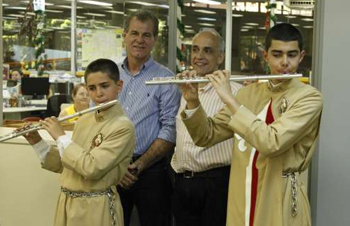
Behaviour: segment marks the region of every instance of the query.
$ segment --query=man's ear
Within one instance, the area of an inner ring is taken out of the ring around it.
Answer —
[[[118,94],[121,93],[123,86],[123,82],[124,81],[120,80],[116,82]]]
[[[263,56],[266,63],[268,60],[267,58],[268,54],[266,50],[263,51]]]
[[[303,59],[305,55],[305,50],[302,50],[300,54],[300,58],[299,62],[300,64]]]
[[[225,58],[225,53],[221,51],[219,54],[219,57],[217,61],[218,65],[221,65],[223,62]]]

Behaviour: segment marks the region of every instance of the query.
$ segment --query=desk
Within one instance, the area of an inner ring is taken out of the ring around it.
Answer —
[[[26,107],[7,107],[3,108],[4,119],[12,119],[19,120],[26,117],[32,116],[32,113],[35,112],[42,111],[46,111],[46,107],[41,107],[30,106]]]
[[[0,225],[7,226],[33,225],[38,226],[44,226],[53,225],[54,216],[58,197],[60,189],[59,179],[60,175],[43,169],[41,169],[40,161],[32,147],[27,142],[23,137],[18,137],[0,144]],[[45,130],[40,130],[39,132],[43,138],[50,144],[56,144]],[[0,135],[8,134],[13,128],[0,127]],[[70,132],[65,132],[69,135],[73,134]]]

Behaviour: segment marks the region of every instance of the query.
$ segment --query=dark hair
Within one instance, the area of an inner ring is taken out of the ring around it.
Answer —
[[[271,46],[272,40],[285,41],[283,42],[297,41],[300,51],[304,50],[303,49],[303,38],[301,33],[297,28],[292,25],[288,23],[280,23],[271,28],[268,33],[265,40],[265,50],[268,51],[268,50]]]
[[[80,83],[76,85],[75,85],[72,91],[72,97],[75,97],[78,91],[81,87],[85,87],[83,88],[87,89],[87,86],[85,84],[81,83]]]
[[[154,26],[153,33],[154,37],[157,37],[158,35],[158,26],[159,22],[157,17],[152,12],[145,10],[141,10],[131,13],[126,19],[124,25],[124,31],[127,32],[129,31],[130,23],[133,18],[135,18],[140,21],[143,22],[150,20],[152,21]]]
[[[120,77],[119,70],[117,64],[111,60],[107,59],[100,58],[90,63],[87,67],[85,71],[84,76],[85,82],[87,82],[87,78],[91,73],[100,72],[107,74],[109,78],[115,81],[115,82],[119,81]]]

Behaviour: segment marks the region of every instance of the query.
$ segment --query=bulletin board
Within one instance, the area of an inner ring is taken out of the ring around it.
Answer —
[[[86,68],[89,63],[99,58],[105,58],[110,59],[117,63],[122,61],[125,55],[123,52],[123,39],[122,35],[123,29],[105,29],[101,30],[97,29],[82,29],[81,32],[81,51],[82,57],[81,62],[83,68]]]

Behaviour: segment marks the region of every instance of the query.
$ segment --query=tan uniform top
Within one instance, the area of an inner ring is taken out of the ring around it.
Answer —
[[[196,111],[194,115],[187,119],[183,111],[183,118],[189,132],[198,146],[210,146],[232,137],[235,138],[231,166],[227,218],[227,226],[244,226],[249,225],[251,188],[250,171],[252,156],[255,149],[260,152],[256,162],[258,173],[257,194],[254,219],[254,226],[302,226],[311,225],[309,204],[304,185],[298,180],[297,207],[298,214],[292,218],[291,203],[291,184],[290,177],[284,178],[281,174],[289,172],[301,172],[307,169],[314,151],[317,137],[322,109],[322,95],[314,88],[302,83],[297,79],[290,79],[273,88],[269,83],[261,83],[253,84],[239,90],[236,99],[243,105],[233,116],[225,106],[215,117],[206,119],[206,114],[202,108]],[[268,125],[257,116],[266,108],[270,100],[274,122]]]
[[[123,226],[123,213],[119,197],[115,187],[125,174],[135,147],[135,140],[134,127],[131,122],[123,112],[119,103],[109,109],[99,113],[83,115],[75,126],[72,139],[73,141],[64,151],[61,159],[57,148],[51,148],[43,164],[43,168],[62,174],[60,179],[62,187],[66,188],[72,191],[87,192],[104,191],[112,187],[114,194],[114,203],[118,226]],[[76,198],[68,197],[62,192],[59,197],[54,226],[64,226],[68,225],[81,226],[111,226],[111,217],[109,211],[109,204],[107,195],[91,198]]]

